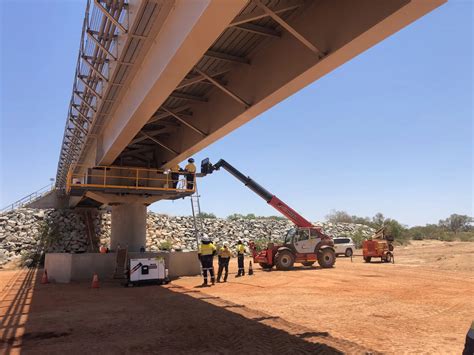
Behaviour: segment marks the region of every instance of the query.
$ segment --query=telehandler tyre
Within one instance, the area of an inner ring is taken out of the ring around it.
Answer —
[[[286,271],[292,269],[294,264],[295,257],[294,256],[291,252],[287,250],[283,250],[283,251],[277,253],[275,257],[275,264],[277,269]]]
[[[329,248],[323,248],[318,251],[317,257],[319,265],[323,268],[331,268],[334,266],[336,259],[335,253],[333,249]]]
[[[274,266],[266,263],[259,263],[260,267],[264,269],[270,269]]]

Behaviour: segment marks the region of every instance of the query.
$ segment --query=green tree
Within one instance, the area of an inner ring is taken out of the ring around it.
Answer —
[[[331,210],[331,211],[327,216],[326,214],[326,219],[328,222],[335,223],[352,223],[353,221],[351,216],[346,212],[345,211]]]
[[[200,218],[210,218],[215,219],[216,217],[216,215],[212,213],[202,212],[199,215]]]
[[[472,227],[471,223],[473,222],[473,218],[469,216],[465,215],[452,214],[451,216],[444,220],[440,220],[439,222],[439,226],[447,229],[455,233],[457,233],[461,231],[468,231],[473,228]]]
[[[384,225],[385,219],[384,215],[382,213],[378,212],[372,219],[372,221],[375,227],[380,227]]]

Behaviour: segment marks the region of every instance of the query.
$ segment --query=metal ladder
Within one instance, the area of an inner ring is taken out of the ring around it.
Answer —
[[[199,198],[200,196],[198,192],[197,185],[195,185],[195,192],[194,194],[190,196],[191,201],[191,205],[193,217],[193,221],[196,241],[196,246],[198,249],[199,245],[199,232],[204,230],[204,225],[202,220],[202,216],[200,206]]]

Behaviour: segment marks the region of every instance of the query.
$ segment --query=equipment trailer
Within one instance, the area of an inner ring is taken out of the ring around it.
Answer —
[[[259,264],[263,268],[270,269],[274,266],[280,270],[289,270],[293,268],[294,263],[300,263],[306,266],[311,266],[317,261],[322,268],[332,268],[336,260],[333,239],[322,232],[320,228],[315,226],[278,198],[250,178],[244,175],[234,167],[221,158],[216,164],[212,165],[207,157],[201,163],[201,176],[204,176],[222,168],[239,180],[246,186],[262,198],[269,204],[294,223],[296,227],[289,230],[282,245],[277,245],[270,242],[265,250],[257,251],[254,243],[250,241],[249,246],[253,255],[254,262]]]

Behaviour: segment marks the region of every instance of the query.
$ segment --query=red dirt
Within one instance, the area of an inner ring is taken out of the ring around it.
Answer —
[[[90,289],[89,283],[54,284],[40,285],[41,271],[0,271],[0,313],[2,321],[0,350],[15,353],[156,353],[323,353],[364,353],[368,352],[461,354],[466,332],[474,316],[474,279],[472,275],[474,243],[447,243],[421,242],[396,250],[396,264],[363,263],[360,257],[353,259],[339,258],[334,269],[298,269],[288,272],[265,272],[255,267],[255,275],[237,279],[232,274],[228,283],[204,289],[194,287],[202,282],[199,277],[181,278],[164,287],[153,286],[123,289],[117,282],[101,282],[101,289]],[[236,270],[236,265],[232,262],[231,271]]]

